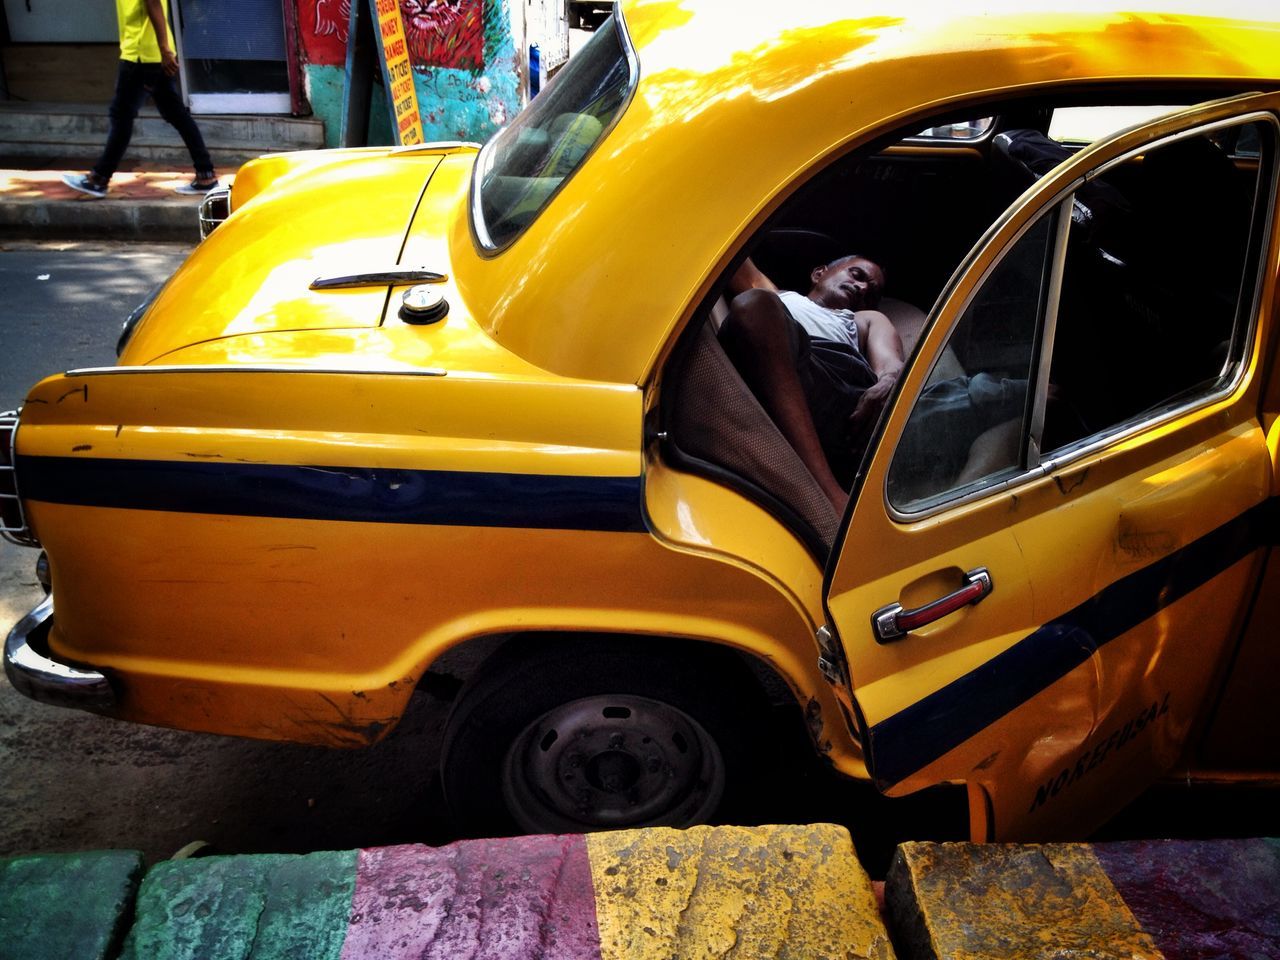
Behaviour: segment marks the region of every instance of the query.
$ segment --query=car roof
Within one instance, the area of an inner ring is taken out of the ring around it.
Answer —
[[[1069,85],[1220,85],[1222,93],[1280,87],[1280,23],[1264,20],[1260,2],[1144,5],[1027,0],[896,4],[795,0],[752,6],[749,15],[736,0],[630,0],[621,9],[639,64],[638,88],[617,125],[523,235],[498,257],[454,264],[473,296],[473,313],[503,344],[543,368],[568,376],[636,383],[648,379],[671,334],[703,298],[742,242],[798,184],[837,155],[944,110],[995,98],[1049,93]]]

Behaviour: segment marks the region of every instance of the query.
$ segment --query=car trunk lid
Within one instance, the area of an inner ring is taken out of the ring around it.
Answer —
[[[312,289],[315,280],[365,273],[382,273],[399,267],[405,236],[423,190],[441,160],[437,154],[390,154],[357,156],[317,169],[306,169],[272,183],[204,240],[159,294],[142,319],[119,360],[126,365],[152,363],[183,347],[220,338],[294,330],[323,330],[372,327],[380,324],[390,283]]]

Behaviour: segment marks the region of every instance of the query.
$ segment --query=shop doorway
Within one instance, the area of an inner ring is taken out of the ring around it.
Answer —
[[[291,104],[282,0],[172,0],[171,13],[181,69],[181,84],[192,111],[199,114],[290,114]]]

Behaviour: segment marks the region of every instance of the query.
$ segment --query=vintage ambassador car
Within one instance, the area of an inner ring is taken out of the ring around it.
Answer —
[[[72,371],[40,381],[4,428],[6,527],[46,552],[51,595],[8,635],[6,671],[26,695],[136,722],[338,746],[368,745],[394,726],[429,667],[462,649],[484,653],[457,699],[444,737],[442,778],[450,804],[471,821],[540,832],[702,821],[771,770],[758,735],[772,691],[790,696],[817,752],[839,771],[897,797],[937,784],[964,784],[975,838],[1079,837],[1159,775],[1272,777],[1280,766],[1276,543],[1278,164],[1280,26],[1220,9],[1112,13],[1100,5],[792,3],[756,5],[633,0],[621,8],[518,119],[480,150],[466,143],[267,156],[242,168],[228,197],[206,203],[208,237],[126,328],[117,366]],[[879,261],[908,358],[839,513],[741,378],[717,339],[729,279],[747,257],[780,287],[806,290],[811,268],[852,250]],[[927,416],[939,391],[977,397],[996,381],[1018,399],[996,422]]]

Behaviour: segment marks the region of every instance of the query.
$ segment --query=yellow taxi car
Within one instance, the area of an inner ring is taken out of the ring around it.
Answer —
[[[9,633],[5,668],[26,695],[142,723],[338,746],[368,745],[397,723],[423,674],[447,652],[482,651],[445,730],[442,777],[448,800],[463,817],[535,832],[701,822],[771,767],[755,749],[771,690],[786,690],[821,757],[894,797],[937,784],[966,784],[974,838],[1080,837],[1159,775],[1275,777],[1280,745],[1269,708],[1280,695],[1276,544],[1278,165],[1280,30],[1257,7],[1076,3],[847,4],[805,0],[769,5],[627,1],[517,120],[488,143],[274,155],[246,165],[229,196],[206,203],[209,235],[127,328],[118,365],[43,379],[4,428],[9,536],[44,547],[51,597]],[[908,354],[838,510],[727,357],[717,333],[731,281],[747,259],[776,286],[804,293],[816,267],[855,251],[884,267],[888,315]],[[1006,401],[997,417],[971,415],[994,383]]]

